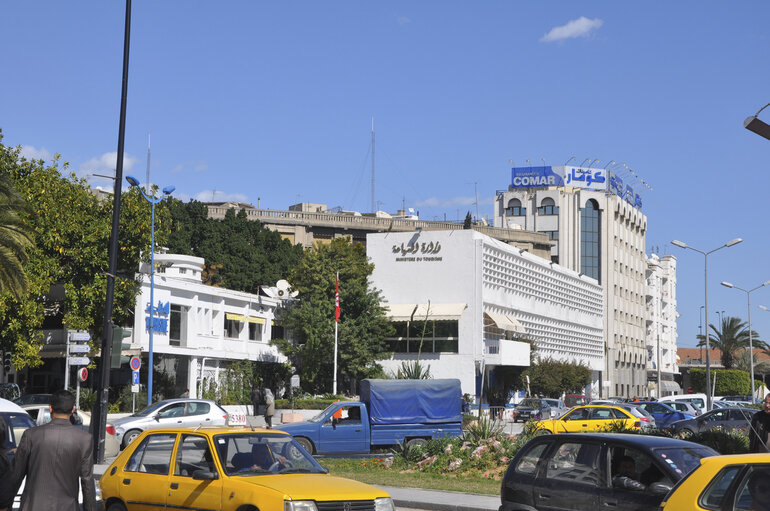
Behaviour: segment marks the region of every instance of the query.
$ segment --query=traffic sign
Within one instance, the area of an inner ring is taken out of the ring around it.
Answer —
[[[78,371],[78,376],[81,382],[85,382],[87,380],[88,376],[88,369],[84,367]]]
[[[86,332],[70,332],[70,340],[75,342],[82,341],[89,341],[91,338],[90,333]]]
[[[138,393],[139,391],[139,387],[141,387],[137,384],[133,385],[132,385],[131,389],[132,393]]]
[[[132,371],[132,383],[133,385],[137,385],[140,383],[139,380],[139,371]]]
[[[87,353],[91,351],[91,349],[89,345],[85,344],[74,344],[69,346],[69,352],[72,353]]]
[[[87,357],[72,357],[70,358],[69,359],[69,364],[72,365],[82,365],[84,366],[90,364],[90,359]]]
[[[132,356],[130,360],[129,364],[131,368],[133,371],[137,371],[140,369],[141,365],[141,359],[136,356]]]

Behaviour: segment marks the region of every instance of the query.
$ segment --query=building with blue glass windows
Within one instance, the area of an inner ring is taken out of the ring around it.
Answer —
[[[602,397],[619,396],[629,397],[651,395],[648,379],[648,292],[646,278],[648,260],[645,250],[647,224],[640,195],[619,176],[607,169],[563,166],[513,168],[511,182],[507,190],[497,191],[493,221],[496,227],[518,228],[546,233],[552,241],[551,261],[597,280],[604,293],[604,370],[601,376]]]

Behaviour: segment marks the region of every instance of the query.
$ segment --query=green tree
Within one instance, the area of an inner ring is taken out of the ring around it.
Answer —
[[[33,243],[29,229],[22,221],[21,214],[26,211],[27,205],[23,198],[16,190],[8,175],[4,173],[0,175],[0,292],[7,292],[18,298],[26,294],[28,287],[28,281],[23,266],[27,261],[27,250],[32,247]],[[0,157],[5,158],[8,156],[3,152]]]
[[[386,318],[379,291],[370,287],[368,279],[374,267],[367,260],[365,249],[361,243],[352,243],[346,238],[336,238],[328,245],[317,245],[315,249],[305,251],[301,262],[291,273],[289,279],[294,290],[298,291],[298,301],[283,313],[284,324],[292,333],[295,340],[294,345],[282,340],[275,342],[290,359],[300,375],[303,389],[312,393],[328,392],[332,389],[335,310],[335,273],[339,271],[341,315],[338,326],[338,388],[352,389],[361,378],[382,376],[382,368],[376,361],[388,356],[384,339],[393,333],[393,328]]]
[[[472,217],[470,211],[468,211],[464,220],[463,225],[463,229],[471,229],[472,223]]]
[[[20,148],[10,148],[0,144],[0,174],[8,177],[28,206],[20,215],[21,222],[30,233],[34,244],[27,252],[27,261],[24,267],[28,281],[27,293],[18,297],[8,292],[0,294],[0,341],[4,348],[13,350],[13,364],[18,368],[38,366],[41,362],[39,354],[44,328],[65,328],[89,330],[97,340],[102,326],[108,264],[108,247],[111,228],[112,202],[110,198],[100,199],[90,191],[88,185],[70,172],[67,162],[61,163],[58,154],[50,167],[41,160],[28,160],[20,156]],[[147,256],[150,239],[150,206],[135,190],[125,194],[121,209],[118,263],[113,317],[116,323],[125,324],[132,321],[138,284],[135,278],[141,253]],[[169,219],[165,208],[162,204],[156,208],[156,242],[164,244],[167,236]]]
[[[749,348],[749,330],[746,323],[735,317],[728,316],[722,318],[721,325],[719,329],[713,324],[708,325],[713,332],[709,334],[710,348],[720,350],[721,354],[721,363],[725,369],[730,369],[734,367],[736,352]],[[760,340],[758,334],[752,330],[751,334],[754,347],[762,347],[766,346],[764,342]],[[699,343],[696,345],[703,348],[706,344],[706,339],[704,335],[698,335]]]
[[[292,268],[298,264],[302,257],[302,248],[283,239],[279,233],[267,229],[258,221],[249,220],[246,211],[230,209],[222,220],[209,219],[206,205],[196,201],[185,203],[174,199],[171,205],[173,224],[168,245],[170,252],[203,257],[207,264],[204,283],[257,294],[260,285],[274,285],[278,280],[286,278]]]
[[[560,362],[550,358],[539,359],[522,373],[522,384],[526,386],[525,380],[528,374],[530,381],[530,388],[533,394],[542,394],[546,396],[555,397],[565,393],[582,393],[586,386],[590,381],[591,370],[584,365],[576,362]]]

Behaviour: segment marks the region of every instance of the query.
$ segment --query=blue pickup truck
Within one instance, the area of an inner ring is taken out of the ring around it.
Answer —
[[[334,403],[307,422],[284,424],[276,428],[290,433],[310,454],[368,453],[374,448],[385,447],[403,443],[410,445],[421,444],[432,438],[462,435],[462,398],[460,381],[456,379],[424,380],[387,380],[367,379],[360,382],[360,401],[342,401]]]

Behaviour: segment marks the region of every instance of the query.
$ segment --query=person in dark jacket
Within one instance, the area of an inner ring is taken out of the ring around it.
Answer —
[[[26,430],[22,436],[12,462],[8,488],[0,497],[0,503],[6,501],[9,495],[15,495],[26,475],[26,483],[21,499],[20,511],[56,510],[61,511],[80,511],[81,507],[78,501],[79,485],[82,489],[84,511],[96,511],[95,488],[93,473],[93,444],[91,435],[82,429],[71,424],[69,420],[70,415],[75,411],[74,396],[66,390],[59,390],[52,394],[50,408],[52,420],[47,424]]]
[[[251,391],[250,398],[252,406],[252,411],[253,409],[252,415],[257,416],[259,412],[258,413],[261,397],[261,393],[259,387],[255,384],[254,384]]]
[[[770,394],[766,394],[763,403],[763,409],[755,413],[752,418],[750,425],[749,437],[750,443],[749,448],[749,452],[754,453],[770,453]]]

